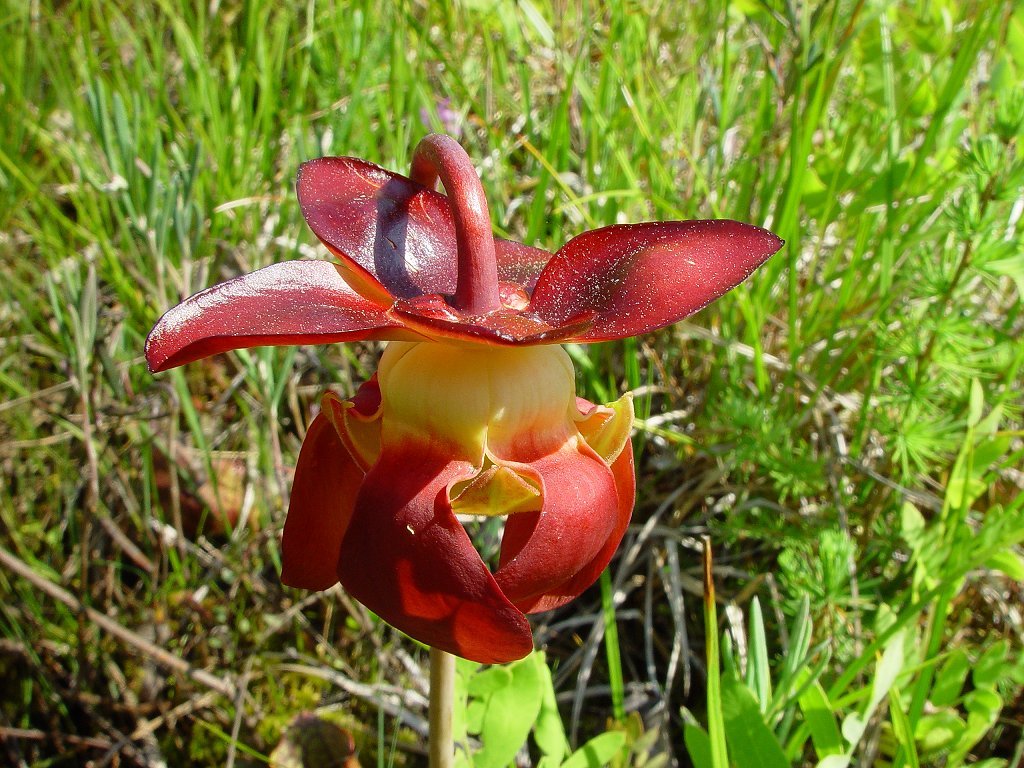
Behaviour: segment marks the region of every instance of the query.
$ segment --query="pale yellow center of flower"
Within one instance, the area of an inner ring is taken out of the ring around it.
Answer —
[[[572,362],[560,346],[501,347],[431,342],[393,342],[388,345],[378,366],[382,399],[382,442],[407,438],[440,442],[453,457],[483,466],[486,459],[525,460],[555,450],[577,434],[573,420],[575,412],[575,384]]]

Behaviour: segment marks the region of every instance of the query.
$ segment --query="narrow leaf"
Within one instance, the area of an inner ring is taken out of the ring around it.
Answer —
[[[898,687],[894,685],[888,692],[890,714],[894,732],[903,756],[910,768],[920,768],[920,761],[916,747],[913,731],[908,717],[903,708],[901,697]]]
[[[844,743],[835,716],[833,708],[822,685],[816,681],[803,691],[798,702],[805,721],[810,731],[813,744],[819,758],[841,754],[844,750]]]
[[[704,564],[704,617],[706,644],[707,670],[707,703],[711,761],[713,768],[728,768],[728,756],[721,697],[721,674],[719,654],[717,614],[713,576],[711,541],[706,535],[703,540]]]
[[[767,711],[772,695],[768,653],[766,635],[761,607],[756,595],[751,602],[749,620],[749,640],[747,677],[749,688],[754,691],[762,713]]]

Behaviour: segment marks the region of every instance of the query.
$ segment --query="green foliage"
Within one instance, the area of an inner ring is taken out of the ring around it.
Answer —
[[[550,671],[541,652],[535,652],[523,660],[502,666],[485,667],[463,660],[458,661],[459,678],[456,685],[456,717],[454,727],[456,746],[456,765],[483,768],[506,766],[514,762],[516,756],[525,746],[530,735],[540,755],[538,765],[550,768],[602,768],[611,764],[627,745],[631,735],[623,729],[613,729],[594,737],[574,751],[570,747],[558,710]],[[469,747],[471,739],[479,744],[475,747]]]
[[[510,764],[537,721],[545,698],[549,698],[550,674],[545,675],[544,655],[535,653],[521,661],[506,665],[489,667],[478,671],[470,677],[466,686],[468,700],[465,706],[467,733],[480,737],[481,747],[473,752],[470,760],[467,752],[460,753],[467,758],[467,764],[484,768],[494,768]],[[547,744],[551,743],[551,734],[545,733],[541,740]],[[557,751],[561,746],[556,738],[554,746]]]
[[[909,606],[897,615],[888,609],[877,612],[878,636],[853,664],[858,672],[879,654],[869,681],[860,691],[847,691],[855,678],[850,669],[826,691],[819,682],[824,666],[806,667],[811,634],[807,595],[828,593],[830,584],[838,589],[844,580],[838,577],[851,554],[843,544],[822,542],[820,553],[839,552],[802,580],[797,580],[793,556],[779,559],[790,582],[803,587],[805,598],[788,633],[791,643],[772,683],[763,615],[757,597],[751,602],[746,639],[746,670],[743,676],[732,653],[726,653],[726,673],[720,694],[709,684],[709,697],[714,691],[733,763],[739,767],[786,765],[804,752],[808,738],[821,764],[832,768],[851,764],[867,736],[873,718],[887,701],[890,716],[882,725],[883,744],[889,744],[891,757],[900,765],[921,765],[941,758],[949,765],[960,765],[997,722],[1009,691],[1016,691],[1024,656],[1003,639],[972,655],[959,646],[945,653],[941,641],[947,635],[950,605],[963,590],[969,573],[989,562],[994,553],[1013,578],[1020,572],[1020,556],[1012,549],[1024,540],[1024,520],[1020,496],[1008,508],[990,507],[983,518],[971,520],[971,507],[986,494],[1012,442],[999,428],[1003,410],[999,405],[987,411],[981,386],[973,382],[962,445],[947,483],[941,515],[929,522],[909,501],[904,505],[901,531],[912,552],[915,591],[908,595]],[[691,758],[697,766],[714,765],[707,735],[693,722],[686,725],[685,739]],[[912,633],[918,615],[931,614],[923,645]],[[718,666],[714,644],[708,644],[708,664]],[[714,722],[714,705],[709,701],[709,722]]]

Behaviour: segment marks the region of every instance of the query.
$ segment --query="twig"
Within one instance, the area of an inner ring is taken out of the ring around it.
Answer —
[[[143,722],[135,728],[129,736],[132,741],[141,739],[154,733],[165,724],[174,724],[178,719],[209,707],[217,701],[217,692],[207,692],[201,696],[189,699],[163,714]]]
[[[132,562],[141,569],[150,574],[155,572],[156,566],[141,550],[120,528],[108,515],[101,515],[97,517],[101,526],[113,541]]]
[[[47,741],[56,740],[63,741],[72,746],[96,749],[106,749],[112,744],[109,739],[102,737],[85,737],[71,734],[48,732],[38,729],[31,729],[12,727],[0,727],[0,741],[20,739],[35,741]]]
[[[72,610],[83,614],[93,623],[168,669],[192,679],[197,682],[230,698],[235,696],[236,687],[232,682],[204,670],[195,668],[186,661],[135,633],[99,611],[86,606],[68,591],[32,570],[30,565],[0,546],[0,564],[30,583],[35,587]]]
[[[666,578],[662,580],[675,629],[675,633],[667,670],[665,676],[664,690],[666,698],[670,696],[676,673],[682,660],[683,682],[683,697],[688,697],[692,680],[691,668],[689,663],[690,651],[685,616],[685,605],[678,554],[678,543],[668,538],[665,542],[665,549],[668,573]]]
[[[251,669],[253,657],[248,657],[245,670],[238,681],[236,694],[234,702],[235,710],[235,716],[232,727],[225,764],[225,768],[234,768],[238,741],[244,710],[244,701],[251,674]]]
[[[36,400],[46,400],[50,395],[57,394],[63,391],[74,386],[73,380],[67,380],[58,384],[11,400],[0,402],[0,413],[10,409],[15,409],[32,402]]]

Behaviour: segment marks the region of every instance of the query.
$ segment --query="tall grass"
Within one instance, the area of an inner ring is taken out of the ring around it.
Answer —
[[[223,696],[108,634],[10,569],[0,569],[0,752],[14,764],[74,764],[87,759],[192,764],[242,763],[269,754],[286,724],[302,709],[333,707],[377,764],[415,760],[420,652],[338,592],[307,597],[278,584],[279,538],[295,456],[322,386],[348,393],[374,370],[372,346],[253,350],[151,377],[140,355],[146,332],[163,310],[213,282],[272,262],[322,253],[302,222],[291,186],[298,163],[319,154],[349,154],[402,171],[418,138],[430,130],[453,130],[479,164],[497,232],[552,250],[581,230],[620,221],[723,217],[772,227],[788,245],[744,287],[693,319],[635,343],[573,348],[581,394],[607,400],[626,387],[637,392],[638,503],[634,527],[601,589],[538,623],[569,735],[579,744],[606,729],[605,717],[642,711],[648,742],[633,723],[616,760],[687,758],[683,722],[707,724],[700,595],[700,535],[714,537],[722,618],[726,736],[753,711],[730,675],[745,679],[765,726],[795,765],[830,756],[908,765],[1021,756],[1023,517],[1021,423],[1024,13],[1010,2],[637,3],[324,3],[4,0],[0,10],[0,464],[0,546],[37,574],[191,665],[230,678],[239,695]],[[790,668],[793,625],[812,635],[801,651],[808,673]],[[747,634],[763,636],[764,654],[745,656]],[[605,653],[603,626],[617,628]]]

